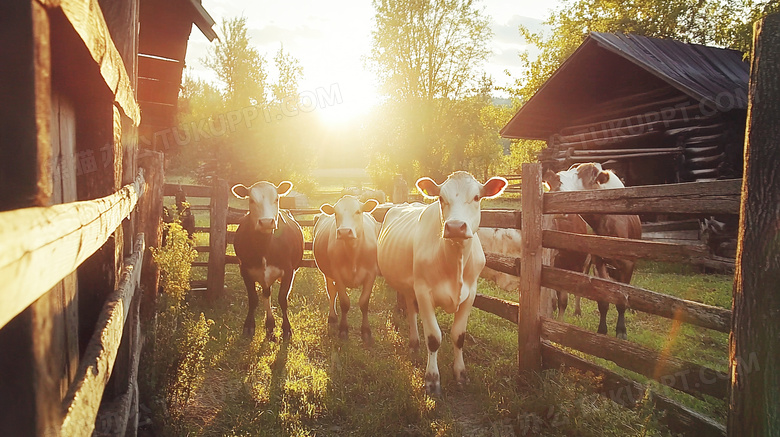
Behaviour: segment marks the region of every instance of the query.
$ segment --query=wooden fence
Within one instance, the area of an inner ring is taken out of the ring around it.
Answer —
[[[728,375],[634,343],[598,334],[540,315],[541,287],[548,287],[591,299],[623,304],[632,309],[726,333],[731,330],[731,311],[658,293],[637,287],[543,265],[540,256],[542,248],[577,250],[603,256],[636,258],[721,267],[731,262],[714,256],[700,246],[635,240],[543,230],[541,226],[543,214],[592,213],[636,214],[641,213],[712,214],[739,214],[741,180],[729,180],[582,192],[542,193],[540,164],[526,164],[523,169],[522,258],[512,258],[497,254],[487,254],[488,267],[521,277],[520,303],[491,301],[487,310],[518,324],[520,371],[569,366],[602,376],[602,391],[624,406],[632,407],[645,396],[646,386],[565,351],[562,346],[610,361],[621,367],[693,396],[706,395],[726,400],[729,387]],[[725,427],[714,420],[691,410],[666,397],[654,393],[650,398],[657,408],[666,411],[665,420],[671,430],[689,435],[726,435]]]
[[[134,406],[137,414],[138,401],[137,384],[137,360],[140,352],[138,299],[134,299],[145,251],[144,233],[139,233],[134,237],[130,254],[126,257],[117,286],[104,302],[91,338],[79,358],[77,339],[80,321],[76,308],[76,298],[34,314],[35,323],[53,327],[57,334],[67,339],[61,345],[58,340],[35,339],[38,344],[33,345],[35,359],[47,363],[44,373],[37,375],[37,390],[41,392],[35,414],[38,435],[88,436],[92,434],[105,389],[117,363],[123,338],[130,338],[125,350],[135,366],[128,364],[128,376],[118,383],[123,394],[106,414],[111,416],[116,432],[123,435]],[[94,200],[73,202],[46,207],[36,207],[0,212],[0,278],[0,328],[10,325],[15,317],[40,298],[49,294],[54,286],[74,272],[88,258],[101,248],[134,210],[144,190],[145,183],[142,171],[134,181],[111,195]],[[73,354],[77,363],[73,379],[57,366],[64,360],[66,364]],[[66,385],[65,397],[58,396],[60,383]],[[21,364],[36,368],[32,363]]]
[[[571,193],[542,193],[540,165],[524,165],[522,188],[522,210],[482,210],[481,227],[520,229],[523,257],[513,257],[495,253],[486,253],[488,268],[520,277],[519,303],[478,294],[473,306],[518,324],[519,364],[521,371],[570,366],[601,376],[602,392],[625,407],[634,407],[643,397],[647,387],[563,350],[561,346],[611,361],[619,366],[694,396],[708,395],[720,399],[727,397],[729,381],[720,372],[659,352],[638,344],[594,333],[550,318],[548,302],[543,302],[542,287],[564,291],[590,299],[625,304],[627,308],[723,332],[730,332],[731,311],[600,278],[543,265],[543,249],[578,250],[601,256],[639,258],[729,269],[733,269],[733,261],[712,255],[707,248],[700,245],[646,241],[567,233],[543,228],[545,214],[584,213],[612,213],[739,214],[741,180],[730,180]],[[210,294],[220,293],[224,285],[224,264],[237,263],[237,257],[225,254],[227,244],[232,243],[234,233],[226,225],[235,224],[247,211],[227,207],[228,188],[224,181],[217,181],[213,187],[181,186],[187,196],[210,196],[210,226],[195,228],[199,232],[210,232],[210,245],[195,247],[200,252],[209,252],[209,261],[194,263],[199,267],[208,267],[208,278],[205,284]],[[694,435],[725,435],[725,426],[654,392],[651,398],[656,408],[666,411],[664,419],[671,430]],[[317,214],[317,209],[290,210],[297,216]],[[168,185],[165,195],[173,195],[178,186]],[[313,226],[313,220],[299,220],[301,226]],[[381,208],[374,216],[381,222],[385,212]],[[314,267],[313,259],[307,259],[305,266]],[[311,249],[311,241],[306,241],[306,249]]]

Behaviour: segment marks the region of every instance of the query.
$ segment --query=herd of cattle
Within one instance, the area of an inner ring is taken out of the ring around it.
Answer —
[[[467,381],[463,352],[467,321],[476,295],[477,280],[486,263],[479,232],[481,199],[500,196],[508,184],[504,178],[494,177],[482,184],[467,172],[458,171],[439,184],[429,178],[420,178],[415,185],[423,196],[435,200],[427,205],[419,203],[395,205],[389,208],[381,224],[370,214],[379,204],[374,198],[363,201],[352,195],[345,195],[333,205],[324,204],[314,226],[313,254],[317,266],[324,276],[329,302],[328,323],[333,327],[337,323],[340,338],[348,338],[347,313],[350,306],[348,288],[361,288],[359,303],[362,313],[361,338],[369,346],[373,341],[368,321],[368,306],[375,278],[380,275],[399,295],[399,301],[405,305],[409,328],[409,347],[414,350],[419,349],[420,341],[417,325],[417,313],[421,316],[428,357],[425,379],[426,392],[438,395],[441,391],[437,356],[443,337],[434,313],[437,306],[454,315],[450,338],[454,347],[453,371],[457,382],[461,384]],[[240,262],[240,271],[248,292],[249,306],[243,334],[252,337],[255,331],[255,312],[258,302],[256,283],[260,286],[265,308],[267,338],[274,339],[275,322],[270,302],[271,285],[277,280],[281,282],[278,298],[283,319],[282,332],[285,339],[292,335],[288,314],[288,298],[295,272],[302,264],[304,245],[303,230],[289,212],[279,208],[279,198],[290,191],[292,184],[285,181],[276,186],[268,182],[258,182],[249,187],[239,184],[232,188],[235,197],[249,200],[249,212],[241,219],[234,241],[235,252]],[[557,229],[573,232],[586,233],[586,221],[597,234],[631,238],[642,237],[638,216],[597,215],[587,216],[569,215],[556,218]],[[545,180],[552,190],[568,191],[622,187],[622,182],[610,171],[604,171],[599,164],[588,163],[560,172],[547,174]],[[597,276],[629,283],[633,270],[633,262],[619,259],[604,259],[593,256],[593,262]],[[590,256],[578,252],[559,251],[554,259],[554,266],[584,272]],[[618,307],[617,337],[625,338],[624,308]],[[599,333],[607,333],[605,314],[609,303],[598,303],[601,318]],[[558,293],[559,317],[564,313],[567,301],[565,293]],[[340,305],[340,322],[337,316],[336,299]]]

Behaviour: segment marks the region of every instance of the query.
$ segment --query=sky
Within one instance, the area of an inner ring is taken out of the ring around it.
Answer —
[[[379,102],[376,79],[365,66],[365,59],[370,53],[374,11],[370,0],[302,0],[287,2],[274,1],[202,0],[203,6],[217,22],[215,29],[219,35],[219,26],[223,19],[245,15],[251,41],[272,67],[274,55],[283,44],[286,52],[297,58],[303,67],[304,75],[300,85],[302,90],[316,94],[324,92],[332,98],[338,92],[340,99],[329,99],[335,103],[320,109],[321,115],[333,122],[345,122]],[[518,33],[518,25],[522,24],[536,30],[559,1],[541,0],[482,0],[481,4],[490,18],[494,35],[491,45],[493,53],[484,70],[492,76],[496,85],[508,85],[513,81],[503,72],[507,70],[517,77],[523,71],[517,54],[527,49]],[[210,43],[197,28],[193,26],[185,62],[189,74],[216,83],[216,76],[202,65],[201,59],[205,57]]]

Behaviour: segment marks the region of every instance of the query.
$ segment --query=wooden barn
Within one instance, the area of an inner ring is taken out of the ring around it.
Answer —
[[[505,138],[545,140],[548,146],[538,156],[544,168],[557,171],[578,163],[595,161],[617,171],[629,186],[735,178],[741,177],[749,75],[749,65],[737,51],[640,36],[593,32],[521,109],[500,132]]]
[[[157,276],[147,249],[159,244],[163,166],[162,154],[154,151],[154,141],[138,141],[172,125],[186,49],[193,22],[211,39],[215,38],[212,19],[197,0],[9,0],[0,2],[0,171],[0,436],[26,436],[135,435],[138,421],[137,369],[141,345],[140,318],[154,310]]]

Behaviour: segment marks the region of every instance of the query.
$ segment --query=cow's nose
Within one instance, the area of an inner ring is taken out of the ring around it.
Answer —
[[[468,226],[464,221],[456,220],[450,220],[445,223],[444,230],[443,234],[444,238],[464,239],[472,237],[469,231]]]
[[[261,229],[270,230],[276,229],[276,221],[272,218],[263,218],[259,219],[259,225]]]
[[[337,231],[337,238],[340,239],[352,239],[356,238],[354,231],[350,228],[339,228]]]

